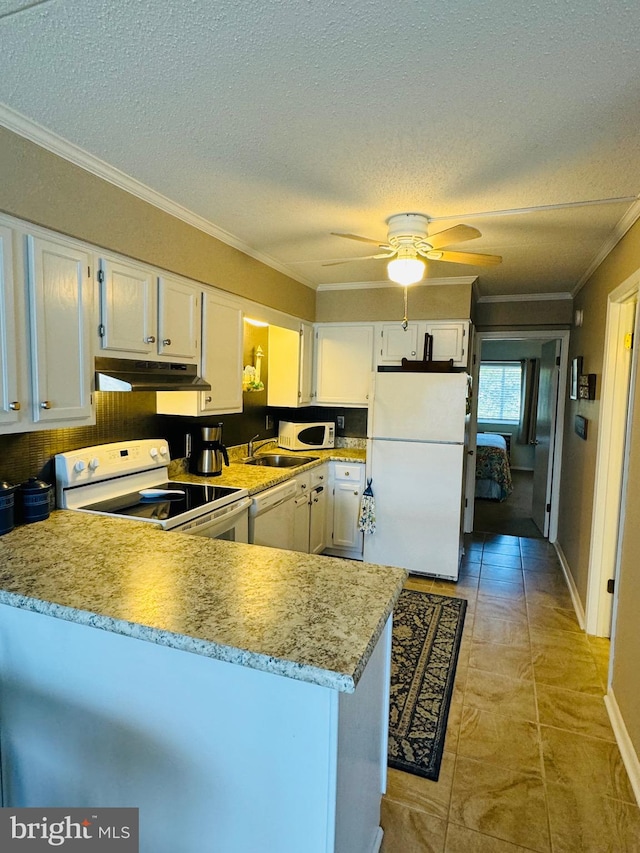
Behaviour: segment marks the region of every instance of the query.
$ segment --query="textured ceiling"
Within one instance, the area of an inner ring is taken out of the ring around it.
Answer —
[[[503,265],[491,269],[430,262],[428,274],[437,277],[478,274],[482,295],[572,291],[640,191],[640,18],[636,3],[583,0],[577,5],[548,0],[528,3],[414,0],[364,0],[308,2],[301,0],[52,0],[0,0],[0,102],[192,211],[310,284],[385,280],[385,261],[361,261],[323,268],[321,262],[369,254],[367,246],[329,235],[331,231],[349,231],[385,240],[387,217],[398,212],[422,212],[433,218],[432,233],[462,221],[481,229],[483,237],[454,249],[503,254]],[[474,214],[622,197],[626,202],[502,216]]]

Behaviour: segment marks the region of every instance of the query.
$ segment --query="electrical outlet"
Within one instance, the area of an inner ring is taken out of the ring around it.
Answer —
[[[265,420],[265,428],[266,430],[270,430],[272,429],[274,425],[274,421],[273,417],[267,414]]]
[[[345,420],[344,416],[337,416],[336,420],[337,426],[338,428],[343,429],[345,425]]]

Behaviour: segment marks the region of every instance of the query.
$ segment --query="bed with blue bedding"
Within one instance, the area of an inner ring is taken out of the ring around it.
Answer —
[[[475,497],[478,498],[499,501],[503,501],[510,495],[513,490],[509,460],[505,439],[501,435],[490,433],[478,433],[477,438],[476,461],[476,478]]]

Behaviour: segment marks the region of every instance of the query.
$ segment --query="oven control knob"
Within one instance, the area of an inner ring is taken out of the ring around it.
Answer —
[[[83,460],[79,460],[75,462],[74,467],[75,472],[80,473],[85,470],[86,466],[86,464]]]
[[[166,457],[168,454],[168,450],[167,446],[161,446],[159,450],[161,456]]]
[[[158,452],[157,448],[154,447],[150,449],[149,453],[152,459],[156,459],[158,456]]]
[[[88,464],[90,470],[95,471],[99,466],[100,462],[98,458],[96,457],[95,457],[90,460]]]

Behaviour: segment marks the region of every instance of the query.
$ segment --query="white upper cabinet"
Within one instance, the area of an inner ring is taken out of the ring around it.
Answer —
[[[157,353],[157,308],[156,299],[157,287],[155,273],[146,267],[101,257],[99,275],[101,322],[100,331],[100,349],[123,357],[130,356],[154,358]]]
[[[273,325],[269,325],[268,366],[268,380],[267,384],[268,406],[296,407],[310,404],[312,393],[313,367],[313,326],[302,321],[298,331]]]
[[[200,298],[201,286],[174,276],[157,275],[156,271],[144,265],[103,255],[98,276],[100,291],[100,352],[117,357],[195,363],[199,361],[200,345]]]
[[[346,405],[367,405],[373,367],[374,345],[374,326],[370,324],[325,324],[317,326],[316,333],[316,402]]]
[[[15,331],[18,326],[15,306],[12,231],[7,227],[0,225],[0,427],[16,427],[29,414],[27,410],[27,397],[23,390],[19,372],[23,359],[23,352],[17,352]]]
[[[93,370],[90,330],[92,314],[92,300],[91,255],[72,244],[31,236],[27,237],[28,269],[29,317],[31,337],[32,419],[36,423],[59,426],[64,422],[72,424],[93,422],[91,390]]]
[[[205,380],[211,384],[211,392],[200,392],[202,410],[203,414],[217,414],[243,412],[242,385],[243,323],[243,313],[240,304],[212,292],[207,292],[204,298],[203,315],[202,372]]]
[[[419,342],[419,323],[410,321],[405,331],[401,322],[396,323],[383,323],[379,325],[379,344],[377,358],[377,364],[399,364],[403,358],[414,360],[422,358],[422,351],[418,354],[419,349],[422,345],[423,339]]]
[[[433,345],[432,356],[433,360],[445,360],[452,359],[455,366],[464,367],[468,366],[469,350],[469,333],[470,325],[469,321],[442,321],[434,322],[428,321],[425,325],[425,331],[433,336]]]
[[[243,408],[242,387],[242,363],[243,325],[242,310],[240,304],[207,289],[201,294],[202,305],[201,375],[211,386],[211,391],[157,392],[157,413],[191,416],[201,416],[241,412]]]
[[[201,321],[200,308],[200,288],[171,277],[161,276],[158,280],[158,351],[160,355],[183,361],[197,362],[199,353],[200,325]]]
[[[433,335],[432,359],[438,361],[452,360],[455,367],[464,367],[468,365],[470,322],[465,320],[456,320],[452,321],[411,321],[405,332],[401,322],[391,323],[381,323],[376,325],[378,345],[376,349],[376,364],[381,365],[400,365],[403,357],[409,360],[422,360],[424,356],[425,332]]]

